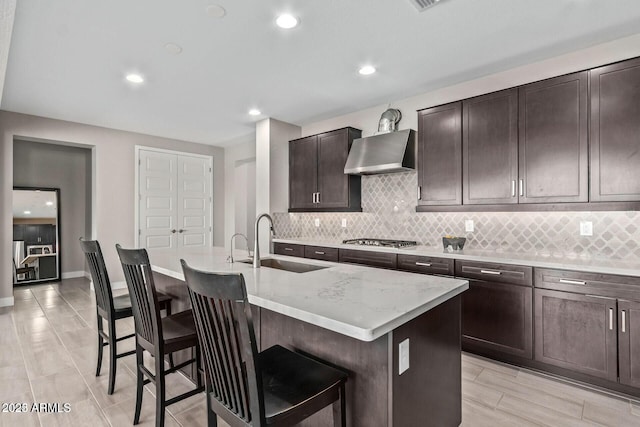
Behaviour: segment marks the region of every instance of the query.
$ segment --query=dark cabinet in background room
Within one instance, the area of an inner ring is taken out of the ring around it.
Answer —
[[[462,201],[462,164],[461,160],[462,150],[462,102],[457,102],[449,104],[418,111],[418,205],[460,205]]]
[[[636,201],[640,199],[640,58],[631,60],[591,70],[590,78],[591,92],[591,129],[590,133],[591,161],[591,201]]]
[[[290,141],[289,158],[290,212],[318,212],[361,211],[361,176],[344,175],[344,168],[352,142],[361,136],[361,131],[353,128],[345,128]]]

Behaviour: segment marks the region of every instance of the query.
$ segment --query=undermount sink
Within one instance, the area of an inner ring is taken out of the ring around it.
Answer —
[[[304,273],[317,270],[328,268],[329,267],[310,264],[295,262],[281,260],[269,258],[261,259],[260,267],[264,267],[299,273]],[[252,260],[244,260],[242,261],[238,261],[243,263],[252,264]]]

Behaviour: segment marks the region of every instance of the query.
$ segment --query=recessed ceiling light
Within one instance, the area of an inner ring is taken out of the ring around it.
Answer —
[[[248,114],[252,116],[257,116],[261,114],[261,111],[257,109],[253,109],[249,110]]]
[[[213,4],[206,7],[206,11],[207,15],[213,17],[217,18],[221,18],[225,16],[226,15],[226,11],[222,6]]]
[[[139,74],[131,73],[126,76],[126,80],[132,83],[140,83],[144,82],[144,78],[140,75]]]
[[[281,28],[286,29],[290,29],[294,28],[299,24],[299,20],[295,17],[293,15],[287,14],[281,14],[276,20],[276,24]]]
[[[24,214],[28,215],[31,214],[31,211],[24,211]]]
[[[370,65],[365,65],[367,66],[364,66],[359,69],[359,73],[362,75],[370,75],[375,73],[376,72],[376,68]]]
[[[53,206],[53,202],[49,201],[47,201],[46,204],[46,206]]]
[[[165,45],[165,49],[170,53],[174,55],[177,55],[181,53],[182,51],[182,47],[174,43],[168,43]]]

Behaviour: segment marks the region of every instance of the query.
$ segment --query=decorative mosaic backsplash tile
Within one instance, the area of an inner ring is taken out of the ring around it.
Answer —
[[[608,258],[640,261],[640,212],[491,212],[415,213],[417,183],[415,172],[385,175],[362,176],[363,213],[274,213],[275,228],[278,238],[306,238],[339,240],[362,237],[414,240],[423,245],[436,247],[441,245],[441,237],[448,234],[467,237],[466,248],[589,258]],[[593,236],[579,236],[579,221],[593,221]],[[467,234],[463,223],[467,218],[474,221],[475,231]],[[341,227],[341,221],[344,217],[347,221],[347,228]],[[318,217],[321,226],[316,227],[313,222]]]

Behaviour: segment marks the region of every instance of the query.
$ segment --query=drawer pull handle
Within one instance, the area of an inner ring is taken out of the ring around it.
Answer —
[[[609,329],[612,330],[613,330],[613,308],[609,308]]]
[[[431,263],[415,262],[415,265],[420,266],[431,267],[432,265]]]
[[[293,248],[285,247],[287,248],[284,248],[285,251],[293,251]]]
[[[501,275],[501,273],[500,271],[486,270],[480,270],[480,273],[494,275]]]
[[[626,310],[622,310],[622,314],[621,329],[622,333],[625,333],[626,331]]]
[[[325,255],[325,252],[321,251],[315,251],[315,254],[321,255]]]
[[[584,281],[573,280],[565,279],[560,279],[559,282],[565,284],[584,285],[586,285],[586,282]]]

